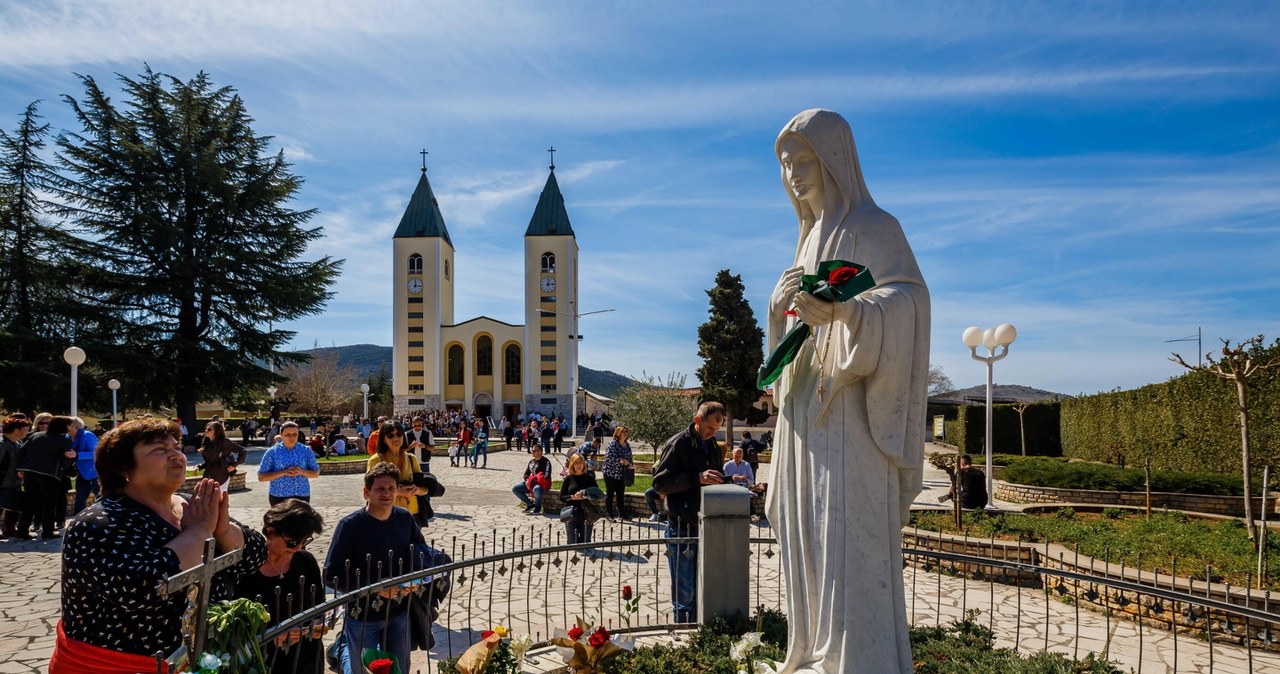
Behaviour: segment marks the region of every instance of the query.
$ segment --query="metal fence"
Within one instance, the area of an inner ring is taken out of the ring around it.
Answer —
[[[994,633],[996,645],[1028,652],[1051,650],[1076,658],[1094,652],[1139,672],[1280,671],[1280,620],[1269,593],[1137,571],[1044,546],[940,535],[911,529],[904,533],[904,571],[909,615],[916,625],[939,625],[974,615]],[[353,616],[366,615],[386,604],[381,592],[407,586],[434,619],[432,648],[406,672],[435,672],[441,659],[457,658],[487,630],[500,624],[541,644],[580,618],[618,632],[665,632],[697,627],[673,621],[668,543],[696,543],[697,539],[665,539],[662,525],[645,523],[616,524],[602,521],[594,527],[595,541],[568,545],[562,524],[494,530],[487,536],[428,540],[430,547],[447,555],[449,562],[418,570],[397,570],[396,576],[368,585],[357,581],[379,570],[371,558],[366,569],[349,569],[352,578],[324,580],[329,587],[360,587],[327,599],[321,587],[260,599],[274,615],[289,615],[261,640],[271,659],[287,657],[301,646],[272,647],[276,640],[300,629],[304,645],[311,641],[313,625],[332,624],[343,609]],[[786,598],[775,537],[766,524],[754,523],[743,563],[748,565],[750,606],[785,610]],[[640,596],[638,611],[628,615],[622,595],[624,585]],[[700,569],[700,583],[716,582],[717,569]]]

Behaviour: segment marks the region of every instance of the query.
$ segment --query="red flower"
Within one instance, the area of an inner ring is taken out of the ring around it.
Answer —
[[[481,638],[483,639],[487,639],[487,638],[495,633],[493,630],[486,630],[481,633]]]
[[[568,637],[572,640],[576,641],[581,638],[584,633],[582,627],[575,626],[568,631]]]
[[[628,585],[623,585],[621,592],[621,596],[624,601],[628,601],[632,598],[633,594],[632,588]]]
[[[369,663],[369,669],[372,674],[391,674],[393,664],[393,660],[389,658],[382,658],[380,659],[375,659]]]
[[[609,641],[610,637],[609,633],[602,627],[593,632],[588,641],[589,645],[593,648],[599,648]]]
[[[829,275],[828,282],[831,285],[836,285],[849,280],[856,276],[859,272],[859,268],[849,266],[835,268]]]

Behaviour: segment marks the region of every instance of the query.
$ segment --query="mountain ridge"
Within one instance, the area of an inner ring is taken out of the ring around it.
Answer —
[[[336,353],[338,366],[352,368],[361,379],[376,375],[384,367],[389,376],[392,370],[393,347],[370,344],[356,344],[343,346],[320,347],[300,351],[309,355]],[[610,398],[616,397],[621,390],[636,381],[630,377],[607,370],[596,370],[579,364],[580,386],[593,393]]]

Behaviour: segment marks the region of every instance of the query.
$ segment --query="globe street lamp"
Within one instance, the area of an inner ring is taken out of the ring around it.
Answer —
[[[121,386],[121,384],[119,380],[113,378],[108,381],[107,386],[112,392],[112,428],[114,429],[118,424],[117,393]]]
[[[75,346],[71,346],[64,351],[64,360],[71,366],[70,415],[75,418],[78,414],[77,399],[78,371],[78,367],[86,361],[87,356],[83,349]]]
[[[363,411],[362,420],[368,418],[368,395],[370,388],[369,383],[362,383],[359,388],[363,397]]]
[[[266,389],[269,395],[269,413],[274,421],[276,416],[275,413],[275,396],[278,389],[274,386],[270,386]]]
[[[973,359],[986,364],[987,372],[985,427],[986,483],[989,508],[994,507],[991,503],[994,499],[992,453],[992,414],[993,364],[1007,356],[1009,347],[1015,340],[1018,332],[1012,324],[1004,323],[995,328],[982,329],[976,326],[971,326],[964,331],[962,338],[964,345],[970,348]],[[987,348],[987,356],[979,356],[977,350],[979,346]],[[997,345],[1000,349],[1000,353],[996,354]]]

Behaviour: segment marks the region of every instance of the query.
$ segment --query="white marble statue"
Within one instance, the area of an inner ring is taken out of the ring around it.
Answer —
[[[929,293],[898,220],[877,206],[866,189],[848,122],[832,111],[815,109],[800,113],[784,127],[776,142],[783,183],[799,218],[799,237],[794,266],[783,273],[770,300],[768,332],[771,350],[796,318],[785,315],[790,308],[814,333],[774,386],[780,408],[767,513],[780,539],[790,633],[787,659],[778,672],[869,673],[912,672],[902,571],[901,528],[913,499],[920,492],[930,327]],[[819,262],[836,258],[868,266],[876,286],[847,302],[833,304],[798,291],[801,274],[812,273]]]

